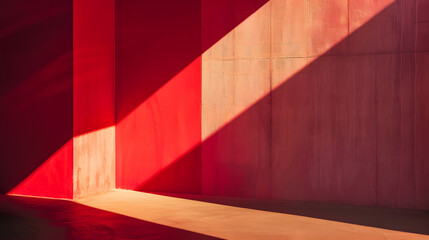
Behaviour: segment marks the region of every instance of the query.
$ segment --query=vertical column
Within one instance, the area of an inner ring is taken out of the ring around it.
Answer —
[[[115,187],[115,126],[114,84],[115,34],[115,0],[74,0],[73,5],[73,64],[74,68],[73,89],[73,177],[73,198],[96,192],[107,190]]]

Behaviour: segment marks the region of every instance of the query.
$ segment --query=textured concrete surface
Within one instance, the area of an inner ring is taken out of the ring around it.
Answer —
[[[73,197],[75,198],[94,193],[101,192],[115,188],[115,127],[113,126],[107,128],[81,135],[73,138]]]
[[[424,10],[427,0],[403,1],[399,0],[367,1],[354,0],[346,1],[294,1],[270,0],[205,52],[202,58],[202,187],[203,194],[328,202],[405,208],[428,209],[428,167],[424,160],[427,155],[424,147],[429,139],[424,122],[428,121],[426,102],[427,70],[423,69],[428,43]],[[203,5],[203,32],[217,31],[210,22],[217,22],[215,14]]]

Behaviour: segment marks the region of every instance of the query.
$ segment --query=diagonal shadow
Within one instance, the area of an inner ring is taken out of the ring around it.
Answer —
[[[70,141],[73,137],[73,116],[73,0],[43,0],[36,4],[26,0],[13,1],[7,0],[0,3],[0,117],[0,157],[1,161],[0,174],[0,193],[7,193],[24,180],[39,167],[55,155],[61,160],[49,165],[51,172],[39,173],[52,181],[63,183],[64,189],[44,187],[49,196],[62,197],[71,197],[72,182],[69,169],[72,156],[69,151],[61,151],[71,147]],[[205,37],[207,45],[201,46],[201,0],[159,2],[155,1],[149,2],[127,0],[116,2],[116,14],[121,14],[121,18],[116,19],[118,33],[116,40],[118,66],[116,74],[121,80],[116,82],[116,116],[117,122],[146,99],[204,51],[266,2],[268,0],[256,0],[251,3],[240,0],[234,2],[226,1],[218,1],[224,5],[213,6],[214,11],[222,9],[225,19],[224,23],[216,25],[216,33]],[[111,126],[111,122],[104,119],[90,119],[97,123],[78,135]],[[134,24],[143,21],[143,26]],[[52,180],[51,175],[60,176]]]
[[[219,239],[214,237],[162,225],[125,216],[118,214],[93,208],[69,201],[28,197],[10,196],[0,195],[0,238],[5,239]]]
[[[268,1],[269,0],[254,0],[250,1],[240,0],[226,1],[228,0],[212,1],[188,0],[179,2],[175,1],[158,1],[144,2],[136,0],[116,1],[116,81],[115,85],[116,123],[120,121],[194,60]],[[205,9],[210,9],[205,16],[201,16],[202,1]],[[202,28],[202,24],[208,25],[209,32]],[[218,21],[206,21],[206,19],[215,17]]]
[[[339,204],[319,203],[292,201],[234,198],[229,197],[167,193],[156,193],[156,194],[173,197],[231,206],[257,210],[273,212],[296,215],[328,220],[373,227],[406,232],[429,235],[429,212],[427,211],[387,208],[343,205]]]
[[[5,0],[0,3],[0,130],[0,193],[7,193],[50,157],[73,137],[73,70],[72,1],[66,0],[44,0],[36,2],[24,0]],[[68,181],[63,178],[71,177],[65,168],[59,165],[56,171],[62,175],[53,181],[61,181],[65,189],[57,189],[57,196],[66,197],[71,189],[72,180]]]
[[[414,114],[415,99],[414,58],[415,21],[392,20],[403,2],[395,2],[321,56],[316,58],[304,68],[286,80],[279,86],[194,148],[135,188],[139,191],[185,193],[190,183],[201,182],[201,194],[234,197],[289,199],[305,201],[334,202],[357,205],[386,206],[421,209],[428,205],[421,204],[424,198],[424,188],[420,189],[415,186],[415,170],[406,165],[399,169],[407,185],[397,192],[398,182],[397,175],[381,175],[373,169],[376,155],[379,154],[378,167],[388,167],[396,163],[399,150],[390,148],[389,142],[380,145],[378,151],[387,151],[379,153],[373,147],[386,133],[384,128],[402,128],[395,123],[380,122],[385,115],[395,118]],[[334,205],[274,202],[264,206],[255,200],[225,200],[201,196],[193,197],[193,199],[271,211],[276,211],[409,232],[428,234],[428,214],[424,211],[409,211],[373,208],[357,208]],[[270,159],[274,156],[259,143],[270,143],[270,125],[275,130],[271,134],[281,140],[277,146],[271,145],[279,151],[298,149],[289,159]],[[414,163],[414,147],[406,145],[412,150],[405,157]],[[360,125],[364,130],[355,132],[340,132],[344,129],[353,129]],[[272,114],[283,114],[278,121],[270,122],[270,116]],[[421,124],[413,118],[400,124]],[[188,166],[200,166],[202,170],[190,172]],[[334,180],[340,178],[345,187],[339,188]],[[405,133],[414,138],[414,128],[407,129]],[[323,164],[332,171],[323,176]],[[341,159],[351,159],[352,164],[342,164]],[[280,179],[269,174],[283,172]],[[397,108],[397,103],[403,107],[401,111],[391,110]],[[320,155],[315,156],[314,149],[322,151]],[[386,86],[391,87],[391,92],[385,90]],[[255,188],[262,181],[262,188]],[[356,97],[348,99],[348,94]],[[194,157],[202,154],[202,159]],[[289,131],[280,131],[286,127]],[[383,160],[383,153],[388,155]]]

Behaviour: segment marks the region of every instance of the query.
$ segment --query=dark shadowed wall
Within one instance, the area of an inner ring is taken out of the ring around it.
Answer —
[[[56,197],[72,197],[72,146],[73,128],[73,20],[72,16],[73,4],[72,0],[48,0],[36,1],[18,0],[8,0],[0,2],[0,179],[0,192],[5,193],[9,192],[32,195]]]
[[[0,138],[0,192],[49,197],[70,198],[114,188],[115,179],[114,164],[114,126],[115,122],[114,103],[114,1],[100,1],[96,0],[84,1],[77,0],[57,1],[1,1],[0,6],[0,113],[1,117]]]
[[[425,13],[428,9],[428,1],[421,0],[409,1],[361,1],[357,0],[299,1],[271,0],[202,55],[202,194],[214,195],[310,201],[425,209],[429,209],[429,168],[427,145],[429,141],[428,74],[428,26]],[[220,21],[216,10],[202,2],[203,32],[212,30],[210,26]]]
[[[175,160],[188,153],[191,148],[200,144],[201,61],[199,57],[201,50],[201,5],[199,0],[174,1],[149,1],[125,0],[116,2],[116,80],[115,84],[116,96],[116,186],[122,188],[141,190],[200,192],[200,170],[201,166],[200,153],[187,154],[186,160],[174,165]],[[164,170],[168,165],[172,171]]]

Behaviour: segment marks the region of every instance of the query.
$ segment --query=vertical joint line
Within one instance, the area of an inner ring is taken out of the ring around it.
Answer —
[[[269,123],[270,127],[269,128],[269,163],[270,161],[269,168],[269,199],[272,199],[272,90],[273,92],[272,85],[272,34],[272,3],[273,2],[269,1],[270,7],[269,18],[270,16],[269,28],[270,26],[269,41],[270,50],[269,67],[269,81],[270,87],[269,91],[270,100]]]

